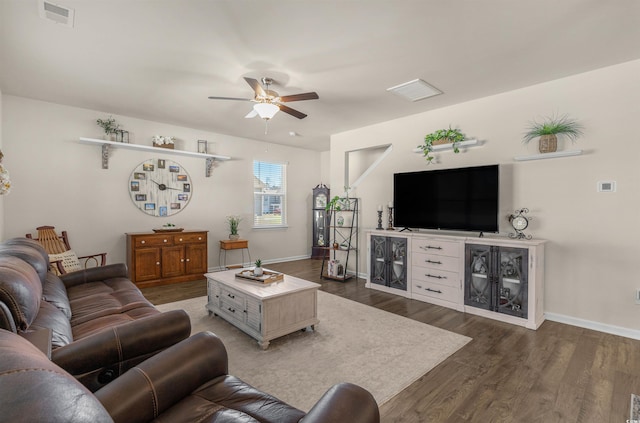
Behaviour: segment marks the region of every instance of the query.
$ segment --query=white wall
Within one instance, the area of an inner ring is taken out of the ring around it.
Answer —
[[[101,169],[101,150],[98,146],[79,144],[78,137],[101,138],[101,130],[94,121],[110,114],[104,112],[64,106],[5,95],[2,99],[2,129],[5,154],[13,182],[12,192],[5,200],[5,238],[34,233],[37,226],[51,225],[68,231],[73,248],[80,254],[107,251],[109,263],[125,261],[125,233],[147,231],[168,222],[190,229],[204,229],[209,231],[209,268],[218,267],[219,240],[228,238],[227,215],[238,214],[243,218],[240,227],[240,236],[249,239],[252,258],[266,260],[299,258],[309,256],[311,242],[310,223],[311,191],[320,179],[320,153],[311,151],[227,136],[178,126],[114,115],[117,122],[132,133],[132,143],[151,145],[151,135],[158,134],[178,137],[177,148],[196,152],[198,139],[205,139],[216,144],[214,153],[231,156],[232,160],[218,164],[210,178],[205,178],[205,163],[204,159],[159,154],[155,157],[168,158],[176,161],[186,168],[192,180],[193,196],[187,207],[175,216],[163,218],[149,216],[134,207],[128,192],[128,181],[133,168],[155,155],[147,152],[119,149],[112,150],[108,170]],[[289,225],[288,229],[252,230],[252,163],[253,159],[288,162],[288,197]],[[230,252],[227,263],[234,259]]]
[[[344,173],[344,151],[389,143],[393,144],[393,152],[358,188],[356,196],[362,199],[362,221],[365,228],[376,227],[376,204],[388,204],[392,197],[392,174],[398,172],[499,163],[501,167],[501,231],[504,235],[510,230],[505,216],[517,208],[528,207],[533,220],[529,231],[537,238],[547,239],[545,311],[556,319],[579,324],[582,318],[588,325],[614,329],[640,330],[640,306],[634,303],[634,290],[640,287],[640,279],[637,274],[639,252],[637,220],[640,207],[640,137],[638,127],[638,105],[640,101],[640,60],[627,63],[380,124],[334,135],[331,141],[331,181],[333,186],[341,186]],[[574,145],[560,145],[559,149],[584,149],[584,156],[516,163],[512,157],[536,153],[537,141],[523,146],[521,139],[529,121],[554,113],[566,113],[584,123],[585,135]],[[426,134],[450,125],[460,128],[470,138],[476,138],[484,142],[483,146],[469,149],[461,154],[438,153],[440,164],[427,166],[421,155],[412,152]],[[597,181],[612,180],[617,182],[617,193],[596,193]],[[428,195],[428,187],[417,187],[415,195]],[[360,255],[361,268],[366,268],[366,251]]]

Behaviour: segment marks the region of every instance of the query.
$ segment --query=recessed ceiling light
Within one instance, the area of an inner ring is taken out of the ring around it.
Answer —
[[[416,101],[438,95],[443,93],[441,91],[420,79],[416,79],[390,88],[386,90],[411,101]]]

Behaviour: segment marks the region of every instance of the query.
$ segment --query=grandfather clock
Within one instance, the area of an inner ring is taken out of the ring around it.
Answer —
[[[329,224],[327,216],[326,206],[329,198],[329,194],[330,190],[323,184],[319,184],[313,189],[312,202],[312,220],[313,228],[312,232],[313,236],[312,241],[312,250],[311,259],[321,259],[327,255],[328,251],[326,248],[329,242]]]

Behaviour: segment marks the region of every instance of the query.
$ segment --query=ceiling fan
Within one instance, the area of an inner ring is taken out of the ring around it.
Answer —
[[[285,96],[281,96],[276,92],[268,88],[275,82],[272,78],[264,77],[260,79],[265,88],[255,79],[244,77],[245,81],[249,84],[254,91],[254,98],[250,99],[230,97],[209,96],[208,99],[214,99],[244,101],[250,101],[255,103],[252,109],[244,118],[251,118],[259,116],[266,121],[270,120],[278,111],[282,111],[300,119],[304,119],[307,115],[297,110],[290,108],[282,103],[316,99],[320,98],[316,92],[310,92]]]

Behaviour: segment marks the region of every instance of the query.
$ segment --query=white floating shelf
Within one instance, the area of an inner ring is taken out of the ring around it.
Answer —
[[[525,161],[547,159],[574,156],[580,155],[584,152],[581,150],[571,150],[569,151],[561,151],[549,153],[544,153],[532,155],[524,156],[520,156],[514,157],[514,161]]]
[[[147,151],[155,153],[176,155],[201,158],[206,159],[206,177],[210,176],[214,161],[226,161],[232,158],[228,156],[200,153],[181,150],[167,149],[158,147],[143,145],[118,142],[82,137],[79,140],[80,143],[94,145],[98,145],[102,147],[102,169],[108,169],[109,151],[110,148],[125,149],[143,151]]]
[[[441,144],[432,146],[432,151],[436,152],[453,151],[453,146],[452,142],[447,144]],[[476,146],[480,145],[477,139],[473,139],[469,140],[465,140],[457,143],[458,148],[462,148]],[[412,151],[415,153],[423,153],[423,150],[420,148],[416,148]]]

